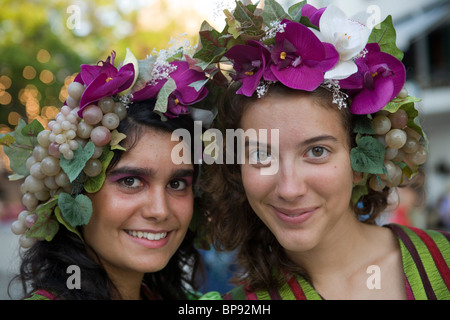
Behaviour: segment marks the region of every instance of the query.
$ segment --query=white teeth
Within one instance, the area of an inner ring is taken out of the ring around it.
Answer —
[[[167,232],[159,233],[152,233],[132,230],[127,230],[127,233],[132,236],[135,237],[141,238],[145,238],[149,240],[159,240],[166,237],[167,236]]]

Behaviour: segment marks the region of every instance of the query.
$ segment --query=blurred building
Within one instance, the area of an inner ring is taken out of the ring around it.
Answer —
[[[407,87],[410,94],[422,99],[418,106],[422,112],[421,124],[428,136],[430,144],[429,160],[425,166],[427,199],[429,206],[435,206],[440,197],[445,193],[450,181],[450,22],[450,1],[446,0],[348,0],[308,0],[309,3],[319,8],[326,6],[332,3],[336,4],[349,15],[355,14],[360,11],[366,11],[383,21],[388,15],[392,15],[397,34],[397,45],[405,54],[404,62],[407,68]],[[297,1],[286,0],[285,5],[287,6]]]

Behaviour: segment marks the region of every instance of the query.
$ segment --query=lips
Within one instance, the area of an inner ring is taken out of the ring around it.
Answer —
[[[150,232],[144,231],[130,230],[126,230],[126,231],[130,236],[135,237],[141,239],[143,238],[148,240],[155,241],[166,238],[167,234],[167,232]]]
[[[289,224],[293,224],[297,225],[303,223],[311,217],[316,211],[319,207],[296,208],[290,209],[292,208],[282,208],[271,206],[276,216],[281,220]]]

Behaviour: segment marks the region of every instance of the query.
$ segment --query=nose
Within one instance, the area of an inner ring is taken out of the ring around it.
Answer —
[[[170,213],[168,202],[167,195],[165,191],[165,187],[154,185],[156,186],[151,186],[149,192],[143,197],[146,197],[142,209],[142,216],[146,219],[158,221],[164,221],[169,217]]]
[[[276,188],[276,195],[281,199],[287,202],[293,202],[303,195],[307,192],[307,185],[304,172],[297,166],[294,159],[288,161],[284,161],[280,163],[280,167],[278,171],[277,183]]]

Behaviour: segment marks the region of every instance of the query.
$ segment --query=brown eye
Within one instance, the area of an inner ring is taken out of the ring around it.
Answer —
[[[324,148],[320,147],[315,147],[311,149],[311,152],[314,157],[321,157],[324,153]]]
[[[140,186],[141,185],[141,181],[137,178],[133,177],[127,177],[122,179],[121,178],[120,182],[124,187],[131,188],[136,188]]]
[[[171,189],[179,191],[184,190],[187,186],[186,182],[182,180],[174,180],[170,182],[169,181],[168,187]]]

